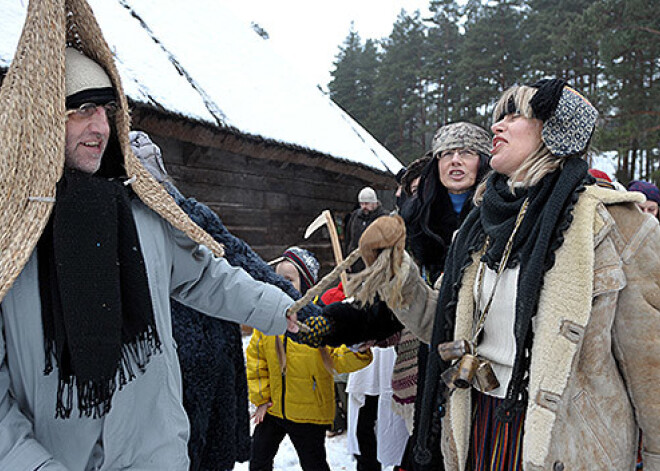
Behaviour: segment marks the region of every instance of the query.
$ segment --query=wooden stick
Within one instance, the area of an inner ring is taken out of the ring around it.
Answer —
[[[342,264],[343,260],[342,250],[341,247],[333,218],[329,210],[322,211],[324,214],[331,241],[336,266]],[[347,278],[346,271],[342,270],[339,275],[343,288],[345,296],[348,297],[347,286],[348,281]]]
[[[296,301],[288,310],[287,315],[288,316],[298,312],[301,308],[313,300],[315,296],[322,294],[332,283],[338,276],[340,272],[355,263],[361,256],[359,248],[349,254],[347,258],[338,265],[318,283],[307,291],[305,295]]]

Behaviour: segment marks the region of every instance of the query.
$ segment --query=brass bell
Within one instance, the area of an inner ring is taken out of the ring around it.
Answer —
[[[478,389],[482,392],[488,392],[498,388],[500,384],[494,372],[490,361],[486,360],[481,360],[475,374],[475,379]]]
[[[466,340],[458,340],[439,344],[437,348],[438,353],[443,361],[452,361],[461,358],[466,354],[471,352],[470,343]]]
[[[462,389],[466,389],[470,387],[474,378],[475,374],[480,362],[479,358],[477,356],[470,354],[465,354],[458,364],[458,372],[453,382],[456,387]]]
[[[441,375],[441,378],[450,390],[452,390],[456,388],[454,381],[457,376],[458,372],[458,367],[459,366],[455,365],[445,370]]]

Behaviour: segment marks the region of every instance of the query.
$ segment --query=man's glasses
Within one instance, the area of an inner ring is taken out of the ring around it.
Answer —
[[[452,158],[457,153],[460,159],[464,161],[473,159],[478,157],[477,153],[469,149],[454,149],[452,150],[447,150],[443,151],[439,154],[439,158],[444,160],[448,160]]]
[[[117,112],[119,106],[114,100],[103,105],[98,105],[94,103],[85,103],[76,108],[65,111],[65,117],[88,118],[94,115],[99,107],[105,108],[106,115],[109,119],[115,116]]]

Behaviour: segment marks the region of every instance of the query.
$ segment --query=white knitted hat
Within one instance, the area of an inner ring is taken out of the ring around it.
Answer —
[[[103,68],[97,63],[86,56],[81,52],[71,47],[67,47],[65,51],[65,96],[70,97],[75,94],[87,90],[112,88],[111,80]]]
[[[378,199],[376,193],[374,189],[370,187],[365,187],[358,193],[358,203],[378,203]]]

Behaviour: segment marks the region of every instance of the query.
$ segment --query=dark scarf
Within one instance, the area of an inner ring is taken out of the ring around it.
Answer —
[[[504,247],[513,229],[516,217],[525,198],[529,198],[529,207],[514,242],[509,267],[521,265],[517,289],[515,327],[516,353],[512,376],[505,399],[496,413],[500,421],[506,421],[514,410],[525,409],[527,402],[527,374],[530,362],[532,338],[531,321],[536,312],[545,273],[553,266],[555,251],[563,244],[563,234],[572,222],[572,210],[588,178],[586,162],[578,158],[565,160],[563,167],[545,176],[536,186],[511,194],[507,184],[507,177],[496,173],[488,181],[482,204],[468,216],[448,254],[443,281],[439,294],[430,355],[425,386],[417,451],[420,457],[428,456],[428,441],[433,411],[440,411],[435,415],[443,415],[447,390],[439,375],[450,365],[442,361],[436,352],[438,344],[453,340],[458,295],[464,271],[471,263],[471,255],[482,248],[487,235],[491,237],[491,245],[482,260],[494,270],[501,259]]]
[[[48,224],[38,244],[39,280],[46,358],[45,375],[53,370],[52,359],[57,363],[59,381],[56,406],[56,417],[69,418],[73,407],[73,388],[77,389],[77,402],[80,415],[97,418],[109,412],[113,393],[135,377],[136,369],[143,371],[152,354],[160,350],[160,340],[157,333],[145,268],[131,207],[128,189],[118,180],[107,180],[71,170],[66,170],[57,187],[57,201]]]

